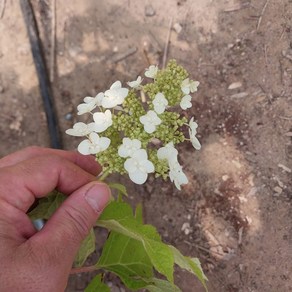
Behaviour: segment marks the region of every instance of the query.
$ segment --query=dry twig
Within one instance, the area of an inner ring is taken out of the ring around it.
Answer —
[[[125,52],[118,55],[113,58],[113,62],[116,63],[123,60],[132,55],[136,53],[137,52],[137,48],[135,47],[133,47],[131,48]]]
[[[262,20],[264,14],[268,4],[270,1],[271,0],[266,0],[266,1],[265,5],[264,5],[258,20],[257,25],[257,31],[259,30]]]
[[[2,0],[1,2],[0,13],[0,19],[3,17],[6,5],[6,0]]]
[[[52,0],[52,14],[51,33],[51,41],[50,60],[50,80],[52,84],[54,80],[54,74],[55,56],[55,52],[56,28],[56,0]]]
[[[171,18],[169,25],[168,32],[165,45],[164,50],[162,65],[163,70],[165,68],[167,56],[169,44],[171,32],[172,25],[173,19]]]

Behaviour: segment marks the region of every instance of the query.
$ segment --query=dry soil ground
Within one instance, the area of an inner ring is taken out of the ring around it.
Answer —
[[[180,192],[168,183],[150,180],[144,187],[133,187],[126,178],[122,180],[129,185],[134,202],[143,201],[146,222],[155,224],[165,241],[175,245],[188,255],[199,257],[209,278],[209,291],[292,291],[292,213],[291,209],[292,163],[292,4],[292,0],[144,0],[84,0],[60,1],[56,0],[56,40],[53,90],[62,134],[77,120],[75,108],[85,95],[92,95],[107,88],[115,80],[128,81],[143,73],[144,68],[153,63],[161,65],[163,53],[171,18],[172,26],[167,57],[177,59],[201,85],[193,100],[193,107],[188,117],[194,116],[199,124],[199,136],[203,146],[201,151],[196,151],[185,145],[180,148],[180,156],[191,182]],[[49,146],[49,138],[35,70],[31,55],[30,47],[18,0],[0,0],[0,131],[1,135],[0,156],[29,145]],[[33,4],[47,58],[50,59],[52,16],[52,2],[48,0],[33,0]],[[197,281],[186,273],[178,272],[176,281],[183,291],[204,291]],[[82,291],[93,274],[71,277],[67,291]],[[61,134],[65,149],[74,149],[79,141]],[[113,291],[122,291],[115,279],[107,278],[113,285]]]

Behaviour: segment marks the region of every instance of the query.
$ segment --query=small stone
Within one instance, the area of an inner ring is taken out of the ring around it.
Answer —
[[[223,175],[222,178],[223,181],[227,181],[229,178],[229,176],[227,175]]]
[[[189,222],[185,222],[185,224],[184,222],[181,228],[181,229],[185,234],[186,235],[190,234],[191,231],[190,224]]]
[[[182,31],[182,27],[179,23],[175,23],[173,26],[173,28],[176,32],[178,34]]]
[[[145,16],[150,17],[154,16],[156,13],[152,5],[146,5],[145,8]]]
[[[67,113],[65,116],[65,120],[69,120],[67,121],[72,120],[73,116],[72,113]]]
[[[0,93],[3,93],[4,91],[4,87],[0,85]]]
[[[278,186],[277,185],[274,189],[274,190],[277,194],[281,194],[282,192],[282,188]]]
[[[231,90],[239,88],[242,86],[242,82],[235,82],[231,84],[228,86],[228,89]]]

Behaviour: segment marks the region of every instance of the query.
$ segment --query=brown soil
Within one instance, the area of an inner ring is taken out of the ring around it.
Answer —
[[[69,1],[56,1],[56,60],[54,70],[54,96],[65,149],[74,149],[79,141],[66,136],[63,132],[78,119],[75,109],[84,96],[94,94],[107,88],[115,80],[127,81],[135,78],[151,63],[162,64],[162,57],[171,18],[173,23],[167,57],[178,60],[201,85],[188,117],[194,116],[199,124],[199,136],[202,143],[202,151],[194,151],[189,145],[182,145],[180,157],[191,182],[180,192],[168,183],[150,180],[144,187],[135,187],[126,179],[122,179],[129,187],[133,202],[143,201],[146,222],[154,224],[165,240],[179,248],[187,255],[199,257],[209,279],[209,291],[292,291],[292,213],[291,209],[292,129],[292,102],[291,93],[292,61],[291,28],[292,4],[290,0],[192,0],[176,0],[145,1],[117,0],[83,1],[73,0]],[[30,145],[49,146],[49,139],[45,117],[29,43],[18,1],[6,0],[4,13],[0,21],[0,129],[1,137],[0,156]],[[33,1],[47,58],[49,60],[52,11],[50,0]],[[197,280],[187,273],[178,272],[176,281],[183,291],[204,291]],[[67,291],[82,291],[93,274],[71,277]],[[107,278],[112,284],[112,291],[123,291],[115,279]]]

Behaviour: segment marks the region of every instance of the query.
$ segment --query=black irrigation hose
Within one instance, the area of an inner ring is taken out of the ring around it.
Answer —
[[[54,108],[52,92],[51,85],[49,80],[48,73],[40,39],[36,21],[31,4],[29,0],[20,0],[21,9],[25,22],[30,41],[33,58],[37,73],[38,77],[40,90],[43,101],[45,111],[47,120],[50,138],[51,146],[53,148],[60,149],[62,148],[60,136],[59,128]]]

